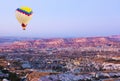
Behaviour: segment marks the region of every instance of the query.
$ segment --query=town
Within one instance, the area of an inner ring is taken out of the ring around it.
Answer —
[[[0,81],[2,81],[5,79],[8,81],[119,81],[120,79],[120,38],[115,36],[111,36],[109,37],[96,37],[76,38],[60,38],[46,39],[42,39],[36,38],[38,39],[17,40],[19,39],[5,42],[3,40],[0,46]]]

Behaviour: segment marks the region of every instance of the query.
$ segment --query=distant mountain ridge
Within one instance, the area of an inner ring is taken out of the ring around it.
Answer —
[[[120,39],[120,35],[114,35],[110,36],[110,38],[116,38]]]
[[[65,44],[70,43],[78,43],[93,42],[105,42],[103,43],[113,41],[119,42],[120,40],[120,35],[112,35],[114,36],[109,36],[105,37],[101,36],[97,37],[86,37],[72,38],[51,38],[45,39],[39,38],[25,37],[0,37],[0,43],[11,43],[15,42],[30,41],[35,41],[35,39],[38,43],[38,41],[41,42],[46,42],[48,44],[54,44],[67,43]]]
[[[30,40],[38,39],[36,38],[24,37],[0,37],[0,43],[11,43],[17,41]]]
[[[27,48],[31,48],[29,47],[33,48],[35,47],[36,48],[57,48],[76,47],[74,48],[81,47],[102,47],[106,46],[104,47],[109,46],[116,47],[120,47],[120,39],[117,35],[117,39],[116,37],[109,36],[111,37],[107,36],[109,37],[104,37],[100,36],[102,37],[90,37],[74,38],[50,38],[46,39],[36,38],[21,38],[23,37],[19,38],[14,37],[12,38],[0,38],[1,41],[0,46],[2,45],[9,46],[11,47],[9,48],[25,48],[23,47]],[[9,42],[9,43],[11,45],[5,44]]]

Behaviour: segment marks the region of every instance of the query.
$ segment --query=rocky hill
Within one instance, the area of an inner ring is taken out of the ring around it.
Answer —
[[[119,35],[117,36],[101,37],[94,37],[78,38],[53,38],[49,39],[33,38],[14,38],[16,37],[12,38],[0,38],[0,42],[3,44],[7,42],[11,43],[12,46],[10,47],[37,47],[41,48],[50,47],[72,47],[70,46],[75,47],[87,47],[91,46],[94,47],[109,46],[113,46],[120,47],[120,37]]]
[[[25,41],[18,41],[13,43],[13,45],[22,45],[31,46],[46,47],[61,47],[76,46],[80,46],[84,47],[91,46],[104,46],[102,45],[107,46],[111,46],[116,45],[117,47],[119,42],[120,44],[119,38],[117,39],[118,38],[106,37],[90,37],[86,38],[68,38],[70,39],[66,38],[59,38],[47,39],[43,39],[31,40],[27,41],[29,40]]]

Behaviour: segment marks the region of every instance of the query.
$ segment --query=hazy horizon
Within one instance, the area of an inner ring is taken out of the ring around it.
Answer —
[[[119,6],[120,0],[87,0],[83,1],[79,0],[49,0],[43,0],[29,1],[11,0],[13,1],[3,0],[5,1],[1,1],[0,6],[1,4],[1,12],[2,10],[0,17],[1,17],[0,22],[0,36],[9,36],[28,37],[39,37],[43,38],[67,37],[86,37],[103,36],[120,35],[119,28],[120,30],[120,4]],[[29,24],[28,25],[26,30],[24,32],[22,29],[15,16],[15,12],[16,8],[18,8],[22,6],[28,6],[32,8],[33,10],[33,17]]]
[[[53,36],[54,37],[50,36],[52,37],[48,36],[43,36],[45,37],[39,36],[0,36],[0,37],[4,37],[7,38],[5,37],[10,38],[12,37],[15,38],[13,37],[18,38],[39,38],[43,39],[46,38],[44,39],[49,38],[47,39],[52,38],[85,38],[89,37],[87,38],[92,37],[109,37],[114,36],[112,37],[116,36],[120,36],[120,35],[116,34],[118,35],[101,35],[95,36],[97,35],[93,36],[65,36],[67,37],[63,36],[64,37],[60,36],[55,36],[57,37]]]

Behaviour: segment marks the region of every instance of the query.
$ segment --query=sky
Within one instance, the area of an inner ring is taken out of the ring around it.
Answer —
[[[1,0],[0,3],[0,36],[7,36],[34,37],[83,37],[98,36],[102,36],[119,35],[120,33],[120,0]],[[15,14],[15,10],[22,6],[28,6],[32,8],[33,10],[33,17],[27,26],[27,28],[24,32],[21,27],[21,26],[16,19]]]

